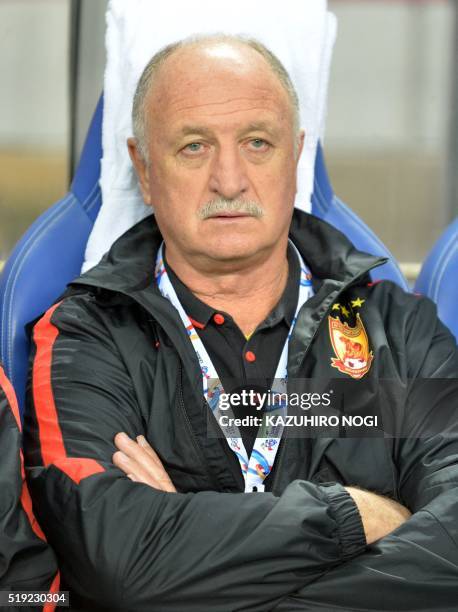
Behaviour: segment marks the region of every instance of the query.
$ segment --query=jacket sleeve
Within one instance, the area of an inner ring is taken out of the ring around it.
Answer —
[[[113,436],[122,430],[132,437],[144,432],[132,383],[115,345],[89,296],[73,296],[51,308],[35,327],[31,398],[26,424],[28,469],[32,495],[44,530],[57,553],[63,579],[74,592],[88,601],[91,609],[98,605],[124,610],[193,611],[265,610],[289,593],[319,576],[331,567],[365,550],[365,539],[359,512],[347,492],[338,484],[326,488],[302,481],[293,482],[279,498],[269,494],[232,494],[207,491],[193,494],[165,493],[129,479],[112,464]]]
[[[427,299],[409,297],[406,307],[416,298],[416,304],[405,328],[405,358],[410,389],[403,426],[395,445],[395,462],[399,476],[399,498],[413,513],[411,518],[393,533],[369,547],[365,553],[330,571],[314,583],[307,586],[275,608],[276,612],[312,611],[339,609],[369,611],[430,611],[455,612],[458,604],[458,354],[455,339],[437,318],[434,305]]]
[[[33,515],[30,498],[25,480],[24,468],[21,447],[21,426],[18,407],[13,389],[0,365],[0,447],[1,451],[0,472],[0,591],[20,590],[25,591],[54,591],[59,589],[59,580],[55,557]]]

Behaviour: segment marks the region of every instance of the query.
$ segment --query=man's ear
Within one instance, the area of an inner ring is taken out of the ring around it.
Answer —
[[[297,136],[296,153],[296,162],[298,162],[302,152],[304,145],[305,136],[305,132],[302,128]]]
[[[132,137],[127,139],[127,145],[130,157],[136,172],[138,179],[144,202],[147,205],[151,205],[150,185],[149,184],[148,167],[140,150],[136,139]]]

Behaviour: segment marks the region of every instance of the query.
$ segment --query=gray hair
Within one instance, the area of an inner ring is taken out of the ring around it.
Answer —
[[[178,50],[208,42],[224,42],[244,44],[259,53],[266,61],[284,88],[289,98],[293,113],[293,126],[297,138],[300,132],[300,111],[298,95],[290,77],[286,69],[276,55],[267,48],[264,44],[253,38],[240,35],[220,34],[212,34],[210,35],[195,35],[170,44],[162,48],[150,59],[141,76],[134,95],[132,113],[133,134],[136,139],[138,148],[144,160],[148,162],[147,135],[147,123],[146,102],[155,78],[160,68],[168,58]]]

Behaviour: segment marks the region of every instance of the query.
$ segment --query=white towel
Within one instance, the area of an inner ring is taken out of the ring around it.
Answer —
[[[306,130],[305,146],[299,164],[296,206],[306,211],[310,210],[310,200],[313,188],[314,163],[318,138],[322,135],[328,78],[336,27],[335,19],[327,10],[327,0],[281,0],[228,0],[224,3],[213,0],[200,0],[196,2],[173,0],[162,2],[151,0],[110,0],[107,11],[107,27],[106,38],[107,60],[104,84],[103,153],[101,176],[102,205],[87,244],[83,272],[97,264],[116,239],[137,222],[153,211],[143,204],[126,146],[126,138],[132,135],[131,108],[136,85],[145,66],[154,53],[167,44],[197,33],[229,33],[250,35],[261,41],[276,54],[288,70],[299,95],[302,127]]]
[[[327,109],[328,91],[333,50],[337,34],[337,18],[333,13],[329,12],[327,14],[325,42],[322,61],[322,70],[319,82],[318,91],[317,111],[316,120],[316,132],[322,144],[324,140]],[[313,190],[311,189],[310,197]],[[316,144],[315,146],[315,154],[316,152]],[[312,185],[313,183],[313,175],[312,177]]]

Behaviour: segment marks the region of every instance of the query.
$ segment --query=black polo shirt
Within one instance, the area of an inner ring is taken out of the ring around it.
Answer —
[[[293,247],[289,244],[287,252],[289,269],[287,285],[278,303],[264,320],[247,339],[230,315],[224,311],[216,310],[198,299],[178,277],[168,264],[164,252],[164,264],[171,282],[184,309],[193,324],[213,363],[226,392],[230,392],[235,386],[241,386],[254,379],[265,381],[267,387],[271,384],[295,313],[298,297],[300,274],[300,265]],[[249,457],[253,447],[257,432],[257,427],[240,427],[240,432]],[[240,418],[247,415],[247,407],[233,407],[234,416]]]

